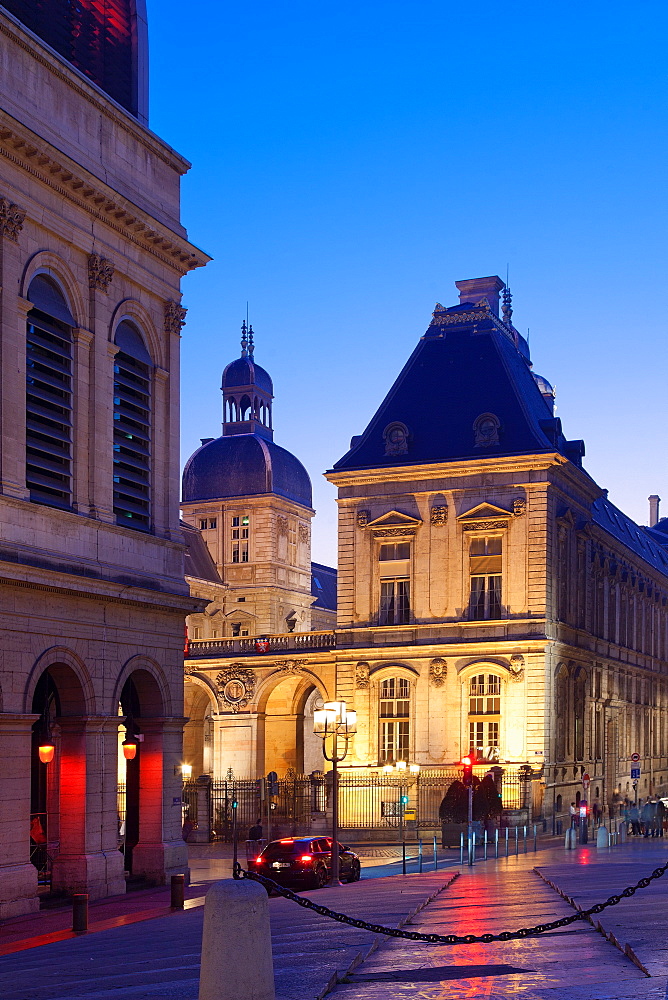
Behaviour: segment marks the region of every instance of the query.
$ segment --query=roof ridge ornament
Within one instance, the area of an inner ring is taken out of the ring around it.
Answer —
[[[248,352],[251,359],[253,359],[254,353],[254,334],[252,324],[249,324],[248,331]]]
[[[503,298],[502,310],[503,320],[509,327],[512,326],[512,315],[513,311],[512,306],[512,294],[509,286],[506,286],[503,290],[502,294]]]
[[[243,358],[247,357],[248,351],[248,341],[246,321],[243,319],[241,329],[242,334],[241,341],[241,357]]]

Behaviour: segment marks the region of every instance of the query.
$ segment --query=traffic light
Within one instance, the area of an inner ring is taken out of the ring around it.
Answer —
[[[470,755],[462,758],[461,763],[463,770],[462,784],[466,787],[472,786],[473,778],[473,760]]]
[[[237,799],[233,799],[231,805],[232,805],[232,809],[236,810],[238,806],[238,802]]]
[[[401,804],[404,805],[408,804],[409,800],[409,796],[407,795],[401,795]]]

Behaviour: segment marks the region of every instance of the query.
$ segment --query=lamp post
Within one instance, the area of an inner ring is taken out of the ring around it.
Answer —
[[[340,885],[339,874],[338,829],[338,765],[347,755],[349,741],[356,732],[356,712],[346,708],[346,702],[326,702],[323,709],[314,711],[314,733],[322,738],[324,758],[332,763],[332,865],[330,885]],[[331,755],[327,751],[327,739],[331,739]]]

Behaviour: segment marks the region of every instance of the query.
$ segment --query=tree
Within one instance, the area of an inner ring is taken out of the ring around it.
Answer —
[[[468,790],[460,780],[455,780],[449,787],[439,807],[439,818],[442,823],[466,823],[468,818]],[[474,797],[477,787],[481,783],[474,775],[473,779]]]

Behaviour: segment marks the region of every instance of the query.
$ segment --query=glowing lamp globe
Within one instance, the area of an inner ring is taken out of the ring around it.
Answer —
[[[53,759],[55,751],[55,746],[53,742],[49,737],[40,743],[38,750],[40,761],[45,764],[50,763]]]
[[[136,739],[128,736],[122,743],[123,753],[126,760],[131,760],[135,759],[137,750],[137,744]]]

